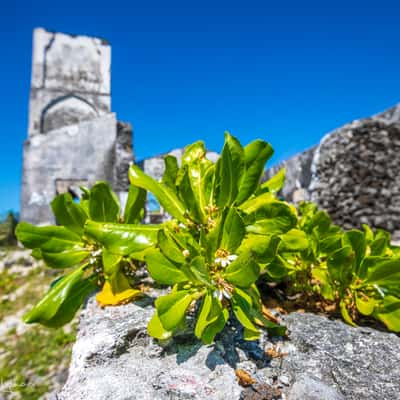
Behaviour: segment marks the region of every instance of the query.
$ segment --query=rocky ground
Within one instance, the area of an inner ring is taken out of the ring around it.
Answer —
[[[27,325],[22,322],[21,317],[32,305],[36,303],[47,289],[49,284],[61,272],[49,270],[30,256],[30,251],[23,250],[16,248],[2,248],[0,252],[0,400],[29,399],[55,399],[54,393],[60,390],[67,377],[72,345],[76,336],[76,321],[61,329],[51,330],[37,326]]]
[[[59,271],[49,270],[29,256],[29,251],[14,249],[0,252],[0,400],[23,399],[72,400],[101,399],[126,400],[201,400],[205,399],[258,400],[329,400],[400,399],[400,352],[400,339],[397,335],[364,327],[353,328],[340,321],[328,319],[324,316],[305,313],[292,313],[281,317],[288,330],[288,338],[270,338],[264,333],[259,341],[245,342],[240,327],[233,319],[213,345],[205,346],[195,339],[190,330],[165,343],[160,343],[147,336],[146,325],[153,312],[151,291],[148,298],[123,306],[100,309],[91,297],[80,317],[78,337],[75,344],[77,320],[63,329],[53,330],[22,324],[21,315],[40,298]],[[72,346],[72,360],[68,371]]]
[[[147,322],[154,311],[151,298],[120,307],[100,309],[92,297],[81,316],[78,338],[74,348],[68,381],[58,396],[58,400],[107,400],[111,398],[115,400],[210,400],[327,400],[400,400],[400,352],[400,338],[394,334],[363,327],[355,328],[338,321],[310,313],[292,313],[284,316],[282,321],[288,328],[288,338],[269,338],[265,333],[259,341],[246,342],[242,338],[242,330],[236,322],[232,321],[212,346],[201,345],[189,330],[166,343],[160,343],[149,337],[146,331]]]

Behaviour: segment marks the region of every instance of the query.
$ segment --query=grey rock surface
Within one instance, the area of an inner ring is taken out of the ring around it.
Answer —
[[[326,135],[317,146],[293,157],[266,172],[266,179],[282,167],[287,168],[287,179],[281,195],[285,200],[296,203],[303,200],[312,200],[331,215],[335,223],[346,229],[361,228],[363,223],[375,228],[382,228],[391,232],[395,240],[400,240],[400,104],[375,116],[354,121]]]
[[[115,308],[99,309],[92,298],[82,313],[78,338],[74,347],[68,381],[59,395],[58,400],[109,399],[118,400],[139,399],[143,400],[190,399],[242,399],[333,400],[400,399],[400,352],[400,338],[396,335],[367,328],[353,328],[339,321],[331,321],[324,317],[311,314],[293,313],[284,317],[284,322],[289,330],[289,339],[269,338],[264,334],[259,341],[247,342],[243,340],[241,330],[235,322],[230,323],[212,346],[201,345],[188,331],[161,345],[146,334],[146,324],[153,312],[151,301],[144,301]],[[248,387],[239,386],[234,370],[244,370],[256,381]],[[268,355],[271,348],[282,356],[273,358]]]

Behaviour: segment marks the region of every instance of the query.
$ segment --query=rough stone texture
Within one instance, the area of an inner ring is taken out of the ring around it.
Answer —
[[[45,224],[54,222],[53,216],[49,204],[57,193],[57,189],[74,187],[82,184],[91,186],[98,180],[112,180],[113,162],[113,154],[117,122],[114,114],[109,114],[100,118],[61,128],[44,135],[36,135],[29,138],[24,145],[24,167],[22,187],[22,197],[21,220],[37,223]]]
[[[309,200],[308,188],[311,182],[311,165],[315,151],[315,147],[314,147],[287,160],[267,170],[262,181],[266,181],[283,168],[286,167],[286,175],[285,184],[280,194],[285,198],[296,203],[305,200]]]
[[[111,48],[104,40],[83,36],[75,36],[50,32],[40,28],[34,31],[33,56],[30,107],[29,137],[24,146],[21,210],[21,219],[36,224],[55,223],[49,204],[56,194],[70,192],[73,196],[80,197],[80,186],[90,186],[98,180],[108,180],[119,195],[121,202],[125,202],[129,185],[127,173],[130,164],[134,159],[132,148],[132,129],[129,124],[117,122],[115,115],[110,110],[110,78]]]
[[[85,120],[89,120],[110,112],[111,100],[110,78],[111,48],[104,40],[92,37],[71,35],[46,31],[40,27],[34,30],[33,43],[33,50],[29,126],[29,134],[33,135],[45,132]]]
[[[400,234],[400,119],[395,120],[399,115],[399,106],[375,117],[352,122],[323,138],[315,153],[312,168],[313,178],[310,187],[311,198],[327,210],[336,222],[345,228],[359,227],[363,224],[368,224],[375,227],[383,228],[393,233],[394,237],[398,238]]]
[[[295,202],[310,199],[328,212],[336,223],[345,228],[360,228],[363,223],[373,227],[386,229],[392,233],[395,240],[400,239],[400,104],[390,109],[373,117],[354,121],[325,136],[317,147],[294,157],[281,164],[287,167],[287,184],[281,195],[287,200]],[[266,175],[271,177],[271,169]]]
[[[393,334],[381,332],[368,328],[353,328],[339,321],[331,321],[320,315],[293,313],[283,319],[289,330],[289,339],[268,339],[264,334],[260,341],[248,342],[242,340],[241,331],[233,321],[219,337],[214,345],[204,347],[188,332],[161,346],[147,335],[145,327],[153,311],[151,304],[147,301],[115,308],[99,309],[91,298],[81,317],[78,339],[74,347],[68,381],[58,396],[59,400],[108,399],[118,400],[139,399],[143,400],[192,399],[244,399],[333,400],[400,399],[399,382],[400,338]],[[239,369],[246,371],[257,382],[245,388],[238,385],[234,372]],[[273,347],[282,357],[270,358],[265,351]]]

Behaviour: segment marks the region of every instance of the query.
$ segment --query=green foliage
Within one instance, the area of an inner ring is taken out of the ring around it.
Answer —
[[[386,325],[389,330],[400,332],[400,255],[397,248],[390,245],[390,233],[378,229],[375,234],[366,224],[363,231],[355,230],[344,231],[332,223],[330,217],[311,203],[303,203],[300,208],[302,214],[299,220],[299,228],[308,235],[310,244],[307,250],[299,255],[293,271],[297,272],[301,269],[306,270],[308,278],[314,282],[313,290],[319,293],[325,300],[335,302],[342,315],[343,319],[353,326],[360,315],[369,316],[379,320]],[[294,284],[296,284],[296,274],[294,274]]]
[[[90,190],[84,188],[84,195],[79,205],[67,194],[57,196],[51,204],[59,226],[37,227],[24,223],[19,224],[17,230],[18,239],[49,266],[57,269],[74,268],[70,273],[57,280],[43,299],[25,317],[26,322],[39,322],[48,326],[60,326],[71,319],[87,294],[99,285],[104,287],[96,298],[101,305],[117,305],[132,299],[141,293],[134,288],[135,278],[124,272],[128,268],[134,271],[140,261],[146,261],[148,272],[157,283],[172,286],[170,293],[155,299],[156,311],[148,325],[148,332],[155,338],[166,339],[185,327],[187,313],[195,315],[194,334],[205,343],[211,343],[233,314],[243,327],[245,339],[253,340],[259,337],[259,326],[266,328],[274,334],[283,335],[286,329],[264,318],[257,282],[261,280],[286,284],[288,291],[320,296],[326,302],[334,304],[348,323],[355,324],[361,315],[376,318],[393,331],[400,332],[400,249],[390,245],[390,235],[382,230],[373,231],[365,225],[364,231],[352,230],[345,232],[333,223],[327,213],[310,203],[301,203],[298,209],[276,197],[285,182],[284,168],[264,183],[260,183],[266,162],[273,153],[272,146],[261,140],[256,140],[244,147],[227,132],[220,157],[216,163],[207,159],[203,141],[195,142],[186,148],[179,167],[177,158],[170,156],[165,157],[165,173],[159,183],[132,164],[129,171],[131,185],[125,210],[121,211],[117,198],[107,183],[99,182]],[[151,192],[172,218],[160,225],[141,225],[147,191]]]
[[[84,195],[80,203],[75,203],[69,193],[58,195],[51,204],[58,226],[37,227],[21,221],[16,230],[18,240],[33,251],[34,258],[42,259],[50,268],[61,269],[68,269],[67,273],[56,280],[51,286],[48,292],[36,306],[23,317],[26,323],[38,322],[49,327],[59,327],[70,321],[83,302],[86,296],[104,284],[103,291],[97,295],[101,305],[112,305],[124,302],[140,294],[139,290],[132,290],[134,272],[138,265],[138,260],[143,260],[143,251],[155,244],[158,228],[149,226],[133,225],[142,219],[145,199],[144,191],[137,188],[130,189],[123,219],[120,215],[120,207],[117,197],[106,182],[98,182],[90,190],[84,189]],[[126,270],[132,271],[127,277]],[[129,223],[123,224],[124,220]]]
[[[215,164],[206,158],[206,151],[203,142],[197,142],[187,147],[179,167],[176,159],[169,155],[165,160],[166,168],[162,182],[157,182],[146,176],[133,165],[130,171],[131,183],[152,192],[160,203],[175,219],[164,224],[158,234],[157,247],[145,253],[145,259],[150,274],[158,283],[172,285],[172,292],[156,300],[156,312],[149,324],[150,335],[163,340],[185,326],[185,314],[198,304],[195,335],[206,343],[212,342],[216,334],[221,331],[232,312],[243,326],[246,339],[256,339],[259,335],[258,324],[282,334],[286,330],[268,321],[263,317],[260,295],[255,284],[265,267],[265,259],[274,251],[276,240],[300,246],[294,229],[297,221],[295,210],[285,203],[278,200],[274,194],[279,183],[274,183],[272,191],[266,186],[261,190],[260,182],[265,163],[274,151],[269,144],[260,140],[256,140],[243,148],[237,139],[226,132],[224,146],[219,160]]]

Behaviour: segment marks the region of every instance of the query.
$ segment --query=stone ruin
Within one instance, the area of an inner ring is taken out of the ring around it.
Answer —
[[[48,32],[41,28],[34,30],[32,73],[29,113],[29,136],[24,145],[24,162],[22,186],[21,219],[36,224],[54,223],[50,203],[56,194],[70,192],[75,198],[80,196],[80,186],[90,186],[98,180],[107,180],[120,197],[121,203],[125,202],[129,184],[127,171],[134,158],[132,147],[132,129],[130,124],[119,122],[111,109],[111,46],[102,39]],[[391,232],[398,241],[400,236],[400,104],[387,111],[370,118],[354,121],[325,136],[318,145],[287,160],[266,172],[265,179],[285,166],[287,170],[287,179],[281,195],[286,200],[296,203],[302,200],[312,200],[331,215],[336,223],[346,228],[359,227],[364,223],[376,228],[383,228]],[[137,162],[144,171],[156,179],[160,179],[164,171],[163,154]],[[156,223],[167,216],[153,196],[148,196],[146,222]],[[176,149],[168,153],[180,158],[184,149]],[[208,157],[214,160],[218,157],[217,153],[209,152]]]
[[[369,118],[356,120],[326,135],[318,145],[266,171],[266,179],[284,166],[287,171],[287,181],[280,195],[285,199],[295,203],[304,200],[315,201],[322,209],[326,210],[337,224],[347,229],[354,228],[361,228],[364,223],[376,228],[382,228],[391,232],[395,240],[400,240],[400,103],[398,105],[384,112]]]
[[[40,28],[34,30],[31,88],[29,107],[29,136],[24,145],[21,210],[21,219],[36,224],[46,224],[54,222],[49,204],[56,194],[70,192],[75,198],[80,196],[80,186],[90,186],[98,180],[108,180],[122,200],[128,189],[127,169],[134,158],[132,150],[132,130],[129,124],[117,121],[116,116],[111,110],[111,92],[110,83],[111,47],[106,41],[96,38],[55,33]]]

